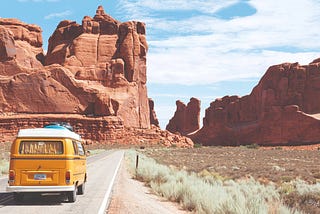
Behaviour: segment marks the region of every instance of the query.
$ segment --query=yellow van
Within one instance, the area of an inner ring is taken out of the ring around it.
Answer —
[[[20,129],[11,147],[9,178],[7,189],[8,192],[13,192],[15,201],[22,201],[25,193],[57,193],[66,194],[68,201],[75,202],[77,194],[84,194],[85,184],[87,180],[86,167],[86,152],[79,135],[74,132],[67,126],[59,124],[50,124],[43,128],[25,129]]]

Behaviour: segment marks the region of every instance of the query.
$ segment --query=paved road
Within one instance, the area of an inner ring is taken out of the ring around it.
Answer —
[[[4,192],[7,184],[7,178],[0,179],[0,213],[6,213],[41,214],[50,214],[52,213],[57,214],[74,213],[81,214],[79,213],[88,214],[103,213],[106,208],[107,198],[108,195],[111,191],[111,186],[115,177],[115,173],[123,157],[123,151],[119,151],[113,152],[107,151],[88,158],[87,161],[87,165],[88,181],[86,185],[85,194],[77,196],[77,201],[74,203],[70,203],[61,196],[59,195],[45,195],[41,196],[33,195],[28,195],[22,203],[17,204],[13,199],[12,193]]]

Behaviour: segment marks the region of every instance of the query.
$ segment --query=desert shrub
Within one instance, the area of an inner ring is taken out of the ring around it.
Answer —
[[[249,144],[245,146],[246,148],[251,149],[258,149],[259,147],[259,145],[257,144]]]
[[[202,146],[203,145],[199,143],[195,143],[193,147],[196,148],[201,148]]]
[[[296,179],[298,180],[293,180],[289,182],[283,183],[279,189],[279,192],[282,196],[282,200],[284,204],[294,210],[299,210],[305,213],[316,214],[316,213],[320,213],[320,183],[313,184],[309,184],[306,182],[302,180]]]
[[[95,155],[100,153],[106,151],[105,149],[91,149],[93,150],[88,150],[90,153],[90,155]]]
[[[215,213],[219,214],[226,213],[238,213],[242,214],[257,213],[294,213],[288,208],[280,203],[280,194],[274,185],[263,185],[251,178],[239,181],[228,180],[224,181],[212,178],[208,179],[209,175],[201,176],[195,173],[190,173],[183,170],[177,170],[157,163],[153,160],[143,155],[139,154],[140,159],[138,169],[135,169],[135,159],[136,155],[134,151],[130,151],[126,153],[127,161],[135,178],[145,182],[152,188],[155,193],[168,199],[168,200],[180,203],[184,209],[198,213]]]
[[[289,183],[285,182],[286,183],[282,183],[280,187],[278,189],[278,193],[279,191],[280,195],[286,195],[291,193],[295,191],[295,190],[294,186]]]
[[[295,179],[291,176],[288,176],[284,175],[286,176],[281,176],[280,178],[281,182],[286,182],[284,183],[289,182]]]
[[[312,214],[316,214],[320,212],[320,194],[318,193],[313,193],[315,192],[300,194],[296,191],[294,191],[284,196],[283,199],[284,204],[285,204],[289,207],[296,210],[300,210],[304,212],[305,213]]]
[[[6,174],[8,174],[9,168],[9,161],[5,159],[0,159],[0,176]]]
[[[315,184],[309,184],[305,181],[298,179],[294,180],[289,183],[294,186],[296,190],[299,194],[314,193],[319,193],[320,195],[320,184],[319,182]]]
[[[218,181],[222,181],[220,182],[227,180],[227,177],[222,176],[217,172],[211,172],[206,169],[203,170],[198,173],[198,176],[202,178],[205,181],[209,183],[214,183]]]

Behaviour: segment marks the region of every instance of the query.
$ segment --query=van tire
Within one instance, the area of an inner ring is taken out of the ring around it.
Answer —
[[[14,200],[17,202],[22,202],[24,197],[23,193],[20,193],[14,192],[13,195]]]
[[[72,203],[76,201],[77,193],[77,188],[75,188],[74,191],[67,192],[67,195],[68,201]]]
[[[79,195],[83,195],[85,191],[85,183],[86,183],[85,181],[82,185],[78,186],[78,193]]]

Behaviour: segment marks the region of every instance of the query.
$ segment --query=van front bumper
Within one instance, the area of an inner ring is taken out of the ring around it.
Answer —
[[[6,191],[9,192],[41,192],[45,193],[52,192],[62,192],[73,191],[75,190],[75,186],[71,185],[73,186],[7,186]]]

